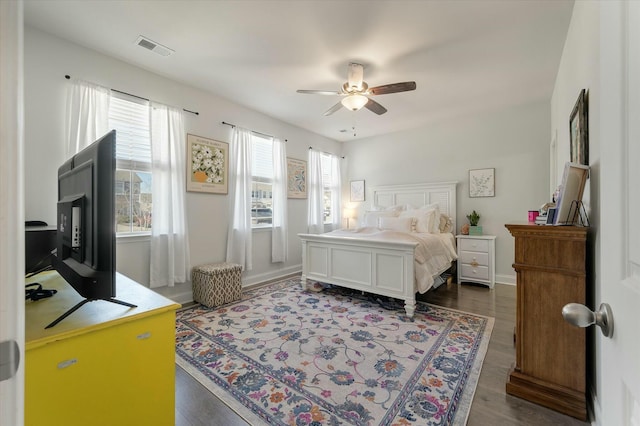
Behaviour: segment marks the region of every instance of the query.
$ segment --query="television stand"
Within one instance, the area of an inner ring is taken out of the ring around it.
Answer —
[[[136,305],[113,298],[107,299],[94,298],[90,299],[85,299],[78,303],[60,316],[55,320],[45,327],[46,330],[53,327],[70,315],[77,310],[87,303],[98,300],[102,300],[126,306],[132,308],[138,307]]]

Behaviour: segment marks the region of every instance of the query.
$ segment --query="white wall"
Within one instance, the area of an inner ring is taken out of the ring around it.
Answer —
[[[25,150],[26,166],[25,187],[26,199],[25,210],[26,220],[43,220],[54,224],[57,195],[57,168],[64,160],[64,131],[66,100],[66,90],[70,82],[64,78],[66,74],[112,88],[190,110],[200,112],[198,116],[186,113],[186,132],[226,142],[230,141],[231,128],[220,123],[225,121],[287,140],[287,156],[306,160],[309,146],[340,155],[341,144],[250,110],[214,95],[165,78],[34,29],[27,26],[25,30]],[[225,260],[229,196],[187,192],[186,200],[192,265]],[[306,200],[288,200],[289,216],[289,260],[285,263],[271,264],[271,232],[262,230],[254,232],[254,253],[253,270],[244,273],[243,280],[245,284],[283,275],[301,269],[301,252],[297,233],[306,231]],[[149,278],[149,240],[137,239],[117,242],[117,270],[148,286]]]
[[[475,209],[481,215],[480,224],[485,234],[496,235],[496,273],[498,282],[515,283],[515,273],[512,267],[514,256],[514,240],[504,226],[507,223],[527,222],[527,210],[536,209],[549,200],[549,143],[550,111],[548,103],[542,102],[493,111],[436,123],[422,128],[346,143],[343,151],[348,164],[348,180],[365,179],[365,189],[378,185],[426,182],[457,181],[457,227],[468,222],[465,216]],[[481,168],[495,168],[495,197],[481,198],[469,198],[468,170]],[[367,197],[372,196],[367,189]]]

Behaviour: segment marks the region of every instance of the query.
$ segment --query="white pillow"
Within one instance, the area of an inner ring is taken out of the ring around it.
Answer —
[[[440,219],[440,213],[439,204],[437,203],[433,203],[421,207],[420,210],[435,210],[435,214],[433,222],[430,225],[430,230],[427,232],[436,233],[440,233],[439,227]]]
[[[411,217],[383,217],[385,216],[379,218],[379,223],[378,227],[382,229],[398,231],[403,232],[412,232],[414,225],[415,218]]]
[[[414,210],[409,210],[401,212],[399,217],[410,217],[415,218],[415,232],[423,233],[427,233],[432,232],[436,212],[435,209],[428,210],[416,209]]]
[[[394,206],[389,206],[385,208],[386,211],[390,211],[399,212],[405,210],[405,205],[392,205]]]
[[[378,227],[378,218],[383,217],[396,217],[399,213],[392,211],[366,211],[363,217],[362,226],[367,227]]]

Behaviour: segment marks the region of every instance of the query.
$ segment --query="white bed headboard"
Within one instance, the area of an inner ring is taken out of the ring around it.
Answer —
[[[456,233],[456,190],[457,182],[440,182],[438,183],[428,183],[378,186],[372,188],[372,207],[387,207],[395,205],[404,205],[408,204],[416,207],[420,207],[427,204],[439,203],[440,212],[448,214],[453,219],[453,232]]]

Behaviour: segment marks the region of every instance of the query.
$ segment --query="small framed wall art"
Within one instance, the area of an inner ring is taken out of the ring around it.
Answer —
[[[228,184],[229,144],[195,135],[187,134],[187,191],[211,193],[216,194],[228,194]]]
[[[495,168],[487,168],[485,169],[477,169],[469,170],[469,195],[471,198],[482,197],[491,197],[495,196]]]
[[[350,202],[360,202],[365,201],[365,180],[356,180],[350,182]]]
[[[588,150],[588,103],[586,90],[582,89],[570,116],[570,154],[571,162],[583,165],[589,165]]]
[[[287,197],[293,199],[307,199],[307,193],[306,178],[307,174],[307,161],[291,158],[287,158]]]

